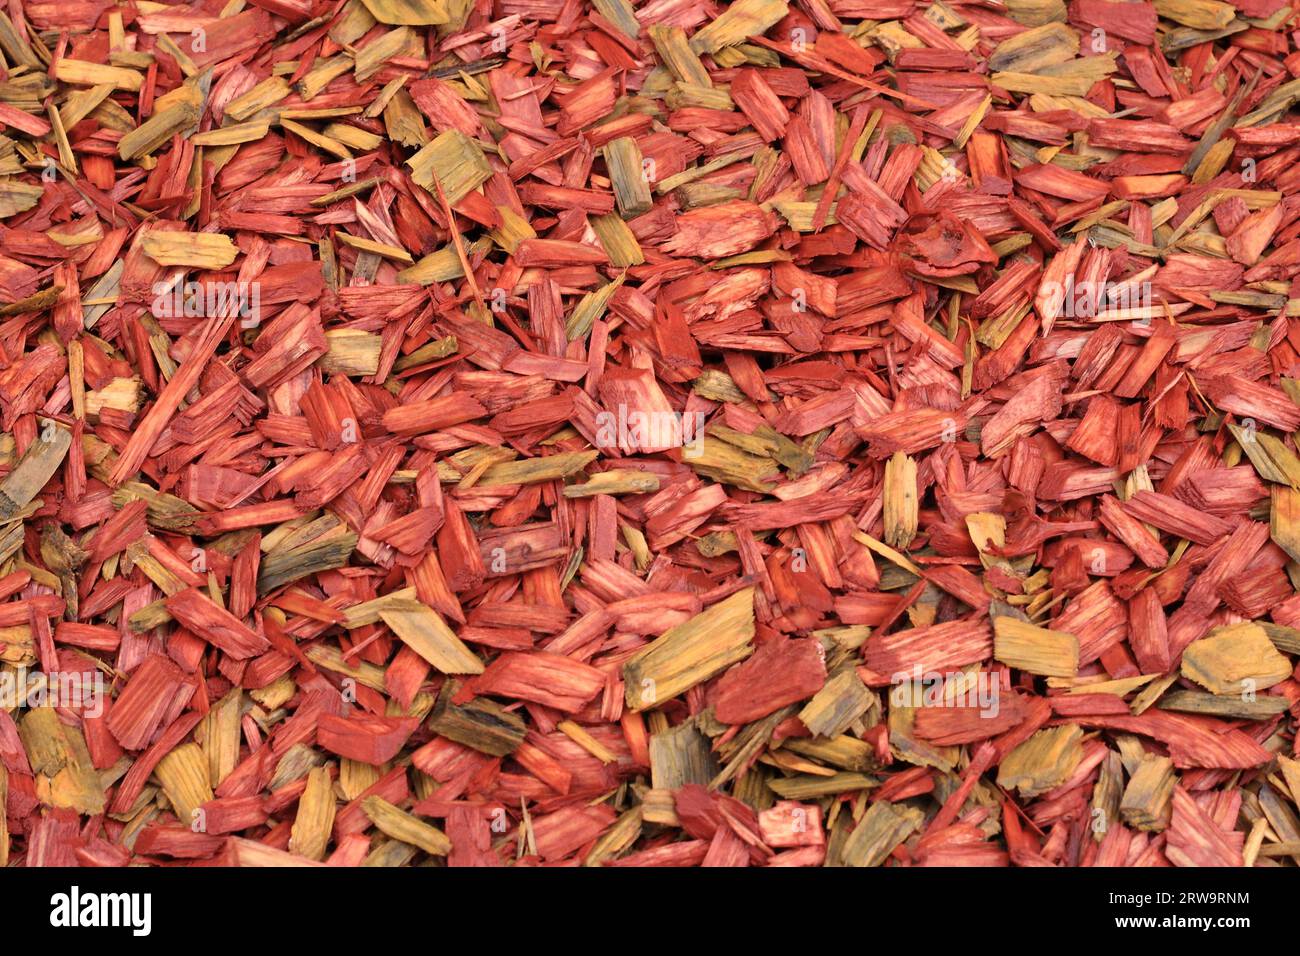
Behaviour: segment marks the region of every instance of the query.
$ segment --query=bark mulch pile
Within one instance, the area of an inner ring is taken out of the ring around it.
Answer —
[[[1300,25],[1282,0],[937,0],[206,0],[189,6],[100,0],[10,0],[0,18],[0,812],[0,865],[195,865],[1016,866],[1288,865],[1300,859],[1300,763],[1294,758],[1300,647],[1300,294]]]

